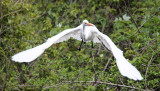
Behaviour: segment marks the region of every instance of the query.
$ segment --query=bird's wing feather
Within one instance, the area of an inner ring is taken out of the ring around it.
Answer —
[[[93,42],[96,43],[101,43],[99,39],[96,37],[94,37]]]
[[[34,60],[42,54],[45,50],[46,49],[48,48],[53,44],[68,40],[71,36],[72,37],[76,39],[80,40],[80,35],[79,30],[80,32],[80,26],[78,26],[78,27],[70,29],[65,30],[62,32],[50,38],[44,43],[31,49],[26,50],[16,54],[13,56],[12,55],[12,60],[18,62],[30,62]]]
[[[48,38],[47,42],[45,44],[46,47],[43,47],[46,49],[52,45],[53,44],[59,43],[64,41],[68,41],[67,40],[71,38],[69,37],[73,37],[74,39],[81,40],[80,33],[80,29],[81,25],[75,28],[65,30],[62,32],[50,38]]]
[[[122,75],[134,80],[142,80],[143,78],[138,70],[132,65],[127,61],[123,55],[123,51],[122,51],[118,48],[116,46],[108,36],[102,33],[95,27],[93,28],[96,30],[95,34],[96,32],[97,36],[100,40],[113,54],[116,59],[116,63],[118,67],[120,72]]]
[[[69,37],[72,37],[73,38],[81,41],[80,32],[77,28],[76,32],[74,29],[74,32],[72,28],[72,30],[68,29],[69,30],[65,30],[63,34],[63,37],[60,33],[59,35],[61,35],[59,39],[58,40],[54,42],[54,44],[57,43],[64,42],[62,41],[66,41],[71,38]],[[49,38],[48,42],[50,40]],[[54,37],[53,36],[53,38],[54,38]],[[52,39],[52,38],[51,37],[51,39]]]

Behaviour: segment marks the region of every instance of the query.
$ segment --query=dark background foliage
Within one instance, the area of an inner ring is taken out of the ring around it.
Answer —
[[[160,4],[159,0],[89,0],[88,1],[82,0],[15,0],[1,0],[0,3],[0,89],[3,90],[156,90],[160,90],[160,21]],[[119,48],[124,51],[124,55],[141,73],[144,79],[141,81],[134,81],[122,76],[118,70],[115,60],[111,53],[99,44],[94,44],[94,48],[91,48],[91,43],[86,43],[80,52],[78,50],[80,42],[71,38],[71,39],[65,42],[53,45],[48,49],[37,59],[33,62],[29,63],[17,63],[12,61],[11,58],[15,53],[34,47],[46,41],[48,38],[53,36],[66,29],[78,26],[85,19],[97,26],[100,31],[108,35]],[[124,15],[130,16],[130,20],[126,21]],[[58,26],[60,23],[61,27]]]

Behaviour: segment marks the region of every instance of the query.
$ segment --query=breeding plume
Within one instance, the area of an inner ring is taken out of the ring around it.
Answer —
[[[13,57],[12,55],[12,60],[18,62],[30,62],[34,60],[38,57],[48,48],[53,44],[54,44],[65,41],[71,38],[72,36],[75,39],[82,41],[80,45],[79,51],[81,48],[81,46],[83,42],[90,41],[92,42],[92,48],[93,46],[93,42],[96,43],[100,43],[102,44],[111,51],[114,56],[116,60],[116,63],[118,67],[120,72],[122,75],[134,80],[142,80],[143,78],[140,73],[134,66],[129,63],[123,55],[123,51],[122,51],[118,48],[116,46],[108,36],[100,32],[96,27],[96,26],[90,23],[86,20],[84,20],[81,25],[78,26],[78,27],[65,30],[62,32],[50,38],[44,43],[31,49],[26,50],[16,54]]]

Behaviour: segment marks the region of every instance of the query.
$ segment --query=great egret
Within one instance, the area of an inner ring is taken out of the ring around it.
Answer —
[[[142,80],[143,78],[138,70],[125,59],[123,55],[123,51],[122,51],[118,48],[116,46],[111,40],[108,36],[102,33],[97,29],[95,25],[90,23],[86,20],[85,19],[82,23],[82,24],[75,28],[65,30],[62,32],[50,38],[44,43],[38,46],[31,49],[26,50],[12,56],[12,60],[16,62],[30,62],[34,60],[43,53],[45,49],[49,48],[52,44],[54,44],[65,41],[71,38],[72,36],[75,39],[82,41],[80,46],[81,48],[82,43],[86,41],[91,41],[95,43],[101,43],[111,51],[116,59],[116,63],[118,67],[120,72],[122,75],[134,80]]]

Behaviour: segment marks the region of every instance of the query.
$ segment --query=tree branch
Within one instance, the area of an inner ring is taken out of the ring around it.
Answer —
[[[137,31],[141,32],[139,31],[143,26],[146,22],[147,22],[152,18],[153,18],[154,15],[155,17],[156,12],[155,10],[155,13],[148,19],[139,27],[135,33],[137,33]],[[157,9],[158,10],[160,7]]]
[[[137,29],[138,27],[138,26],[136,22],[132,16],[135,12],[131,15],[129,10],[128,9],[127,5],[125,1],[126,0],[123,0],[124,3],[126,7],[126,10],[131,18],[131,19],[135,25]],[[139,32],[140,32],[140,31],[139,30]]]
[[[3,19],[5,17],[18,12],[22,11],[24,9],[19,9],[19,10],[12,12],[0,17],[0,19]]]
[[[146,89],[148,89],[147,86],[147,78],[146,80],[147,76],[147,73],[151,63],[153,56],[152,54],[150,61],[149,61],[146,69],[145,78],[145,83]]]
[[[143,90],[141,88],[130,86],[118,84],[110,83],[108,83],[100,81],[63,81],[57,84],[56,85],[43,87],[43,88],[47,88],[58,87],[63,85],[77,83],[84,83],[82,84],[86,83],[99,84],[104,84],[114,86],[123,87],[132,89]],[[42,87],[40,85],[36,86],[37,85],[16,85],[14,86],[23,87]],[[65,83],[66,83],[67,84],[65,84]]]
[[[124,85],[119,84],[109,83],[98,81],[94,82],[96,81],[61,81],[64,83],[71,83],[69,84],[76,83],[91,83],[104,84],[114,86],[123,87],[128,88],[141,90],[141,88],[135,87]]]
[[[113,56],[111,56],[108,60],[106,64],[104,69],[102,70],[105,71],[106,70]]]

